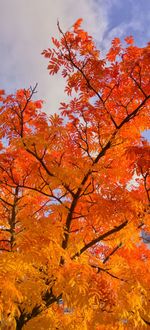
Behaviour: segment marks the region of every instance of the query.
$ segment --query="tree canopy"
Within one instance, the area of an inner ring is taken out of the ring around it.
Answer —
[[[42,110],[42,101],[35,100],[36,86],[27,90],[21,89],[12,95],[6,95],[2,89],[0,95],[0,122],[1,126],[0,161],[0,299],[0,315],[1,329],[22,329],[26,330],[43,329],[76,330],[93,329],[97,330],[118,329],[144,329],[150,326],[150,251],[147,244],[142,241],[142,230],[150,232],[150,150],[149,143],[142,138],[142,132],[150,127],[150,83],[149,79],[150,65],[150,44],[142,48],[135,46],[133,37],[127,37],[123,43],[117,37],[112,41],[112,45],[104,59],[90,35],[79,27],[83,20],[79,19],[70,30],[64,33],[58,24],[60,39],[52,38],[53,47],[43,51],[43,55],[48,59],[48,71],[52,76],[60,71],[66,82],[65,92],[69,95],[68,102],[61,103],[60,114],[46,115]]]

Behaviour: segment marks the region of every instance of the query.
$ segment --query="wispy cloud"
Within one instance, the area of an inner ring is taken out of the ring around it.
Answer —
[[[104,35],[103,46],[105,49],[110,45],[110,41],[116,36],[122,38],[122,39],[128,35],[133,35],[136,43],[140,46],[144,45],[149,41],[150,33],[149,24],[150,26],[150,1],[148,0],[143,1],[139,0],[128,0],[124,1],[120,0],[108,0],[107,3],[108,25],[108,29]]]
[[[56,36],[58,33],[56,23],[58,18],[64,31],[72,25],[74,21],[80,17],[83,17],[85,27],[88,31],[96,36],[100,40],[102,40],[104,32],[107,27],[107,16],[103,7],[91,0],[73,1],[75,0],[43,0],[1,0],[0,3],[0,49],[1,47],[0,58],[1,63],[0,74],[2,87],[10,91],[22,87],[28,87],[36,82],[39,82],[38,91],[39,89],[38,96],[42,98],[46,101],[46,110],[50,113],[56,111],[59,106],[59,102],[64,99],[64,83],[60,76],[50,78],[46,69],[47,63],[41,55],[41,51],[50,45],[50,40],[53,35]]]

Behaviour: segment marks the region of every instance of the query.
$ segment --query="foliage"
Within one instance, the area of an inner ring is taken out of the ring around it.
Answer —
[[[54,48],[44,50],[43,55],[49,60],[48,69],[51,76],[60,70],[66,81],[66,93],[71,97],[67,104],[61,102],[61,115],[48,116],[42,112],[42,102],[33,100],[36,88],[18,90],[15,95],[6,95],[2,90],[0,94],[0,121],[1,125],[0,166],[0,270],[1,291],[0,299],[1,329],[58,329],[62,330],[79,329],[144,329],[150,325],[149,302],[150,264],[150,251],[142,241],[141,230],[150,231],[149,209],[150,205],[150,155],[149,144],[142,139],[141,132],[150,127],[149,107],[150,91],[149,77],[150,67],[150,45],[143,48],[136,47],[131,37],[126,38],[126,44],[122,45],[118,38],[114,39],[105,60],[96,48],[92,38],[80,28],[81,20],[78,20],[70,31],[64,33],[59,26],[60,40],[53,39]]]

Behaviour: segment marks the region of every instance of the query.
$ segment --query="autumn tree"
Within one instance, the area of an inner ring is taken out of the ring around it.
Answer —
[[[150,45],[138,48],[131,37],[126,38],[123,44],[117,37],[112,41],[112,45],[105,58],[102,57],[92,38],[80,28],[81,20],[77,20],[71,30],[64,33],[59,26],[60,40],[52,39],[54,47],[43,51],[43,55],[48,59],[48,70],[51,75],[61,72],[66,82],[65,92],[70,96],[68,103],[61,103],[60,114],[48,115],[42,112],[42,101],[35,101],[36,86],[27,90],[21,89],[14,95],[6,95],[1,89],[0,98],[0,121],[1,125],[0,166],[0,278],[1,285],[0,298],[1,329],[22,329],[26,330],[43,329],[93,329],[97,330],[118,329],[144,329],[150,326],[150,301],[149,297],[150,269],[150,251],[142,239],[141,231],[150,231],[150,150],[148,142],[142,138],[142,132],[150,127],[150,83],[149,79],[150,65]]]

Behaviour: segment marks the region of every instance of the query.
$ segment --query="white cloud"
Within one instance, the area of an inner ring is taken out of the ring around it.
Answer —
[[[2,88],[5,88],[11,92],[17,88],[33,86],[37,82],[39,83],[38,88],[38,97],[46,101],[45,109],[49,113],[57,111],[60,101],[64,100],[64,83],[60,76],[50,77],[46,68],[48,63],[41,55],[42,50],[50,46],[50,38],[58,34],[56,24],[58,18],[64,31],[67,30],[74,22],[74,21],[80,17],[84,18],[84,27],[100,41],[103,39],[103,35],[107,28],[107,15],[106,8],[103,1],[85,0],[76,1],[72,0],[0,0],[0,41],[1,53],[0,57],[1,63],[1,67],[0,72]]]

